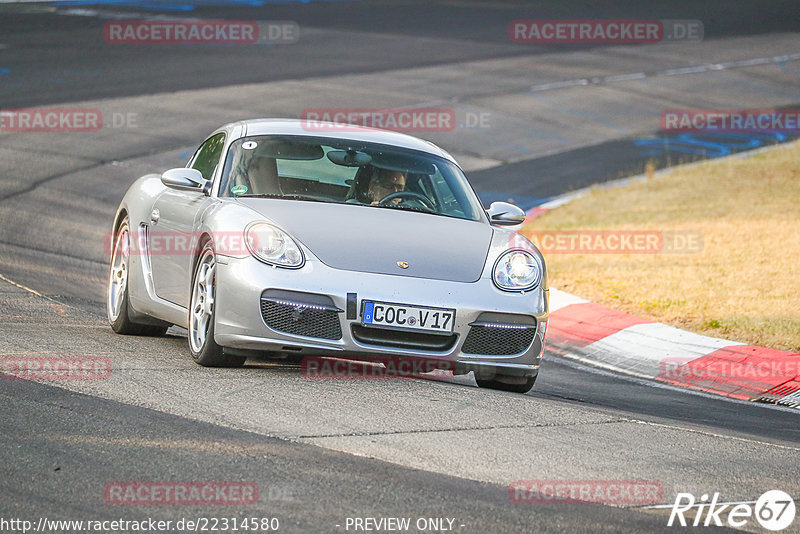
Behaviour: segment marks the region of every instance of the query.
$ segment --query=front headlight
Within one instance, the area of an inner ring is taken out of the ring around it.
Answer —
[[[304,264],[304,258],[302,252],[297,244],[286,232],[266,222],[256,222],[248,226],[245,231],[245,241],[249,250],[254,257],[266,263],[288,268],[299,268]]]
[[[540,284],[542,277],[542,267],[538,259],[533,255],[523,250],[511,250],[502,254],[495,263],[493,275],[494,282],[499,289],[510,291],[522,291],[534,289]]]

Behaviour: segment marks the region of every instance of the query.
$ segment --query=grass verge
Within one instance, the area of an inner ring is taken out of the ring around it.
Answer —
[[[538,217],[523,227],[522,232],[543,244],[544,235],[551,235],[550,247],[542,246],[548,266],[550,285],[601,304],[706,335],[800,353],[800,143],[793,144],[744,158],[730,158],[677,169],[621,188],[592,190],[590,194]],[[609,254],[603,247],[620,241],[609,241],[608,235],[644,231],[647,238],[661,235],[665,246],[675,245],[676,236],[700,236],[700,247],[687,247],[674,252]],[[590,253],[548,253],[559,231],[589,235]]]

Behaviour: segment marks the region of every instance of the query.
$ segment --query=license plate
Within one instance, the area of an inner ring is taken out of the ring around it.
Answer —
[[[455,310],[451,309],[433,308],[381,302],[365,301],[363,307],[362,324],[366,326],[376,326],[436,333],[452,333],[455,319]]]

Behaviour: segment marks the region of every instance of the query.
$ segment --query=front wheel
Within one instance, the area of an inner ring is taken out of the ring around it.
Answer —
[[[509,376],[498,374],[494,378],[488,379],[475,377],[479,387],[518,393],[526,393],[531,390],[535,383],[538,375],[530,376]]]
[[[246,357],[227,355],[223,354],[223,348],[214,341],[216,263],[214,251],[210,242],[206,242],[201,252],[193,275],[189,317],[188,339],[190,351],[195,362],[205,367],[240,367],[246,362]]]
[[[134,323],[130,318],[128,303],[129,302],[128,287],[130,260],[130,234],[127,216],[121,223],[114,236],[113,250],[109,273],[107,289],[107,317],[114,332],[125,335],[135,335],[158,336],[162,335],[167,331],[167,326]]]

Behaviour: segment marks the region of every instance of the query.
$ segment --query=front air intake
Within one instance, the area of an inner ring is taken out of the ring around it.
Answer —
[[[266,290],[261,297],[261,311],[263,319],[267,326],[279,332],[295,335],[332,340],[338,340],[342,338],[342,333],[339,316],[342,310],[336,307],[330,298],[323,295],[277,290]]]

